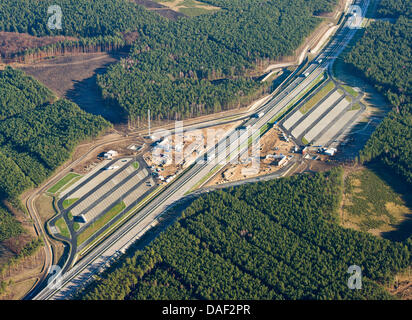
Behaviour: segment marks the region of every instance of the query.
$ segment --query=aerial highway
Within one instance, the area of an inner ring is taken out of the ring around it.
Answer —
[[[81,287],[93,279],[93,275],[109,264],[112,259],[120,254],[145,232],[150,225],[175,202],[182,198],[206,176],[218,166],[221,166],[233,160],[248,151],[250,143],[260,138],[259,134],[250,136],[250,131],[258,132],[270,122],[284,114],[292,101],[296,99],[312,85],[320,75],[328,69],[353,36],[356,30],[350,27],[347,19],[344,24],[337,32],[331,41],[311,64],[296,79],[264,105],[257,110],[263,114],[259,117],[252,117],[242,125],[252,130],[232,130],[212,148],[207,153],[208,157],[200,156],[198,161],[173,182],[161,193],[113,233],[93,249],[81,260],[70,269],[61,273],[56,277],[57,281],[55,285],[48,285],[33,298],[37,300],[52,299],[68,299]],[[362,12],[366,12],[369,1],[361,1]],[[230,145],[226,144],[229,139]]]

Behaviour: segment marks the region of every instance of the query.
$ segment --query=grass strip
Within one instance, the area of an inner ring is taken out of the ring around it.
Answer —
[[[124,202],[123,201],[116,204],[116,205],[90,225],[83,231],[78,235],[77,240],[77,245],[81,244],[88,239],[99,230],[104,226],[111,220],[126,208],[126,206]]]
[[[80,198],[74,198],[70,199],[65,199],[62,204],[63,208],[65,209],[69,207],[79,199]]]
[[[75,173],[70,173],[65,176],[65,177],[58,181],[55,185],[50,188],[47,192],[54,194],[55,193],[59,190],[65,185],[73,179],[80,176],[81,175],[79,175]]]
[[[63,218],[59,218],[55,223],[55,226],[58,228],[61,235],[67,238],[70,238],[70,233],[67,225],[64,219]]]
[[[346,85],[342,85],[342,86],[346,91],[348,93],[352,96],[356,98],[359,94],[359,92],[358,92],[351,87]]]
[[[306,113],[319,103],[319,101],[335,88],[334,82],[330,81],[321,89],[306,103],[299,109],[302,114]]]

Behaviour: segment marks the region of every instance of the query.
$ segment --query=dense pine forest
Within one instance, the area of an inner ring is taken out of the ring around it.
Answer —
[[[147,28],[134,44],[129,58],[109,68],[108,72],[97,79],[103,95],[109,103],[119,107],[132,118],[145,118],[149,108],[160,119],[186,118],[229,109],[249,103],[265,90],[263,85],[247,74],[258,65],[262,66],[283,56],[292,55],[294,51],[317,25],[321,22],[320,18],[313,16],[314,12],[329,11],[334,1],[308,1],[294,0],[292,6],[290,1],[272,1],[258,2],[250,0],[238,1],[211,0],[206,2],[224,9],[213,14],[209,14],[190,19],[180,19],[176,21],[166,21]]]
[[[160,17],[150,13],[142,7],[135,4],[131,1],[121,0],[61,0],[57,1],[49,0],[2,0],[0,4],[0,30],[11,32],[28,33],[35,36],[60,35],[83,37],[89,37],[113,35],[119,35],[123,32],[138,30],[145,27],[148,24],[155,24]],[[62,30],[56,29],[52,30],[47,27],[48,20],[51,14],[48,14],[48,8],[53,5],[60,5],[62,12]]]
[[[3,118],[0,122],[0,177],[0,194],[2,198],[15,199],[25,190],[42,182],[59,166],[68,159],[77,143],[89,137],[95,136],[109,125],[103,118],[94,116],[86,113],[73,103],[66,100],[60,100],[50,103],[51,92],[35,80],[24,75],[22,71],[9,68],[0,72],[0,82],[7,85],[0,87],[0,100]]]
[[[68,160],[76,144],[85,139],[97,135],[110,125],[103,118],[94,116],[86,113],[73,103],[66,100],[55,100],[53,93],[31,77],[26,76],[23,72],[8,67],[0,73],[0,202],[6,200],[19,207],[19,196],[26,190],[32,187],[37,186],[53,173],[56,168]],[[13,217],[6,207],[0,206],[0,242],[23,233],[23,229]]]
[[[260,96],[268,88],[251,76],[249,71],[285,56],[291,55],[322,20],[317,16],[333,10],[338,0],[303,0],[283,1],[273,0],[258,2],[254,0],[233,1],[221,0],[208,0],[203,2],[222,8],[216,12],[192,18],[181,18],[176,21],[171,21],[145,9],[132,1],[120,0],[62,0],[57,3],[63,9],[62,30],[51,30],[47,28],[47,7],[56,3],[50,0],[21,0],[15,1],[5,0],[0,5],[0,31],[27,33],[37,36],[54,35],[74,36],[80,38],[27,51],[25,57],[36,57],[39,51],[50,52],[69,52],[74,48],[80,51],[114,49],[121,47],[128,43],[126,33],[133,33],[134,45],[128,58],[111,67],[105,75],[99,76],[98,84],[103,96],[110,105],[119,109],[131,119],[144,119],[149,108],[157,119],[181,119],[220,111],[245,105]]]
[[[342,170],[338,168],[326,173],[307,174],[216,191],[199,197],[183,212],[182,217],[143,250],[136,251],[118,263],[117,267],[109,271],[83,291],[78,298],[87,299],[330,299],[376,299],[391,298],[379,283],[409,265],[411,256],[407,245],[384,240],[365,233],[342,228],[338,224],[336,211],[340,204],[342,188]],[[362,290],[350,290],[347,286],[348,277],[347,268],[354,264],[360,266],[363,274]]]
[[[409,18],[412,18],[412,8],[411,4],[409,0],[381,0],[380,5],[378,9],[378,15],[379,17],[388,18],[396,18],[400,16],[401,15],[403,15]]]
[[[406,8],[408,1],[382,1],[378,11],[380,17],[396,17],[395,21],[375,21],[368,26],[363,36],[345,58],[345,62],[363,77],[373,84],[380,92],[384,94],[394,108],[373,134],[360,155],[361,160],[369,161],[374,159],[378,159],[393,169],[407,181],[412,184],[412,103],[411,99],[412,89],[411,77],[412,71],[412,39],[411,35],[412,21],[410,14],[410,5]],[[401,13],[406,15],[398,15]]]
[[[85,53],[89,52],[114,51],[126,48],[135,40],[139,33],[149,25],[156,25],[162,18],[156,14],[152,14],[144,8],[126,0],[64,0],[60,1],[40,0],[29,1],[25,0],[5,0],[0,3],[0,31],[23,33],[38,37],[51,36],[70,36],[70,39],[47,45],[42,45],[32,48],[5,54],[1,57],[5,60],[24,62],[49,55],[50,56],[66,53]],[[60,6],[62,11],[61,29],[49,29],[47,25],[49,18],[53,15],[48,13],[48,7],[56,4]]]

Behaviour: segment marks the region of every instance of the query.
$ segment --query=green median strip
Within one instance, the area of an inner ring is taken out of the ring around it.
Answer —
[[[306,103],[299,109],[302,114],[306,113],[319,103],[320,100],[325,97],[328,93],[332,91],[335,87],[334,82],[330,81],[321,89]]]
[[[70,238],[70,233],[67,225],[64,219],[62,217],[55,222],[55,226],[58,228],[61,235],[67,238]]]
[[[111,220],[125,209],[126,207],[125,203],[123,201],[118,203],[111,209],[99,218],[94,222],[78,235],[77,241],[77,245],[81,244],[88,239],[99,230],[103,227]]]
[[[286,110],[288,110],[297,103],[309,92],[318,85],[320,84],[327,79],[328,79],[328,77],[325,73],[321,73],[308,87],[298,94],[298,96],[294,99],[289,104],[286,108]]]
[[[60,190],[59,188],[59,192],[61,192],[65,190],[74,184],[79,180],[83,178],[83,177],[84,176],[80,175],[74,178],[68,183],[64,185]]]
[[[346,85],[342,85],[343,88],[352,96],[356,98],[359,94],[359,92],[358,92],[351,87]]]
[[[75,173],[70,173],[65,176],[65,177],[58,181],[55,185],[50,188],[47,192],[54,194],[58,191],[64,186],[69,183],[72,179],[79,177],[80,177],[80,175]]]
[[[348,110],[351,111],[362,109],[361,108],[361,107],[359,103],[358,103],[354,105]]]
[[[195,190],[200,187],[208,180],[217,172],[224,166],[222,165],[218,165],[214,168],[206,175],[194,186],[187,192],[186,191],[185,195],[189,194]]]
[[[139,161],[138,163],[137,161],[133,163],[133,166],[136,170],[139,169]]]
[[[278,114],[268,122],[268,125],[272,125],[273,124],[277,121],[284,115],[288,112],[286,111],[289,111],[289,109],[285,108],[283,111]]]
[[[147,196],[133,208],[123,215],[122,217],[106,230],[98,237],[79,252],[80,256],[84,255],[89,249],[96,245],[106,237],[110,234],[122,224],[128,220],[131,216],[135,214],[144,206],[157,195],[165,188],[164,185],[162,185],[157,187],[154,191]]]
[[[79,199],[80,198],[74,198],[70,199],[65,199],[62,204],[63,208],[65,209],[69,207]]]

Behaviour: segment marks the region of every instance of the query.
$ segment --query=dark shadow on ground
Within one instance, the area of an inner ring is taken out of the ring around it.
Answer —
[[[365,122],[359,122],[354,125],[344,139],[345,142],[341,143],[338,147],[339,151],[336,155],[334,159],[345,162],[355,160],[358,155],[360,150],[362,150],[372,134],[381,121],[381,118],[372,118]]]
[[[110,106],[103,100],[96,82],[98,74],[105,74],[107,67],[113,63],[107,63],[94,70],[94,74],[93,76],[80,81],[74,80],[74,87],[66,92],[66,97],[77,104],[80,108],[89,113],[96,115],[100,115],[107,120],[115,124],[118,124],[123,122],[127,122],[127,118],[118,106]],[[110,56],[118,61],[122,55],[116,54],[111,54]]]
[[[69,256],[70,252],[70,250],[69,246],[65,243],[63,241],[64,246],[64,250],[61,257],[59,259],[57,263],[57,265],[61,268],[63,268],[64,264],[67,260]]]

